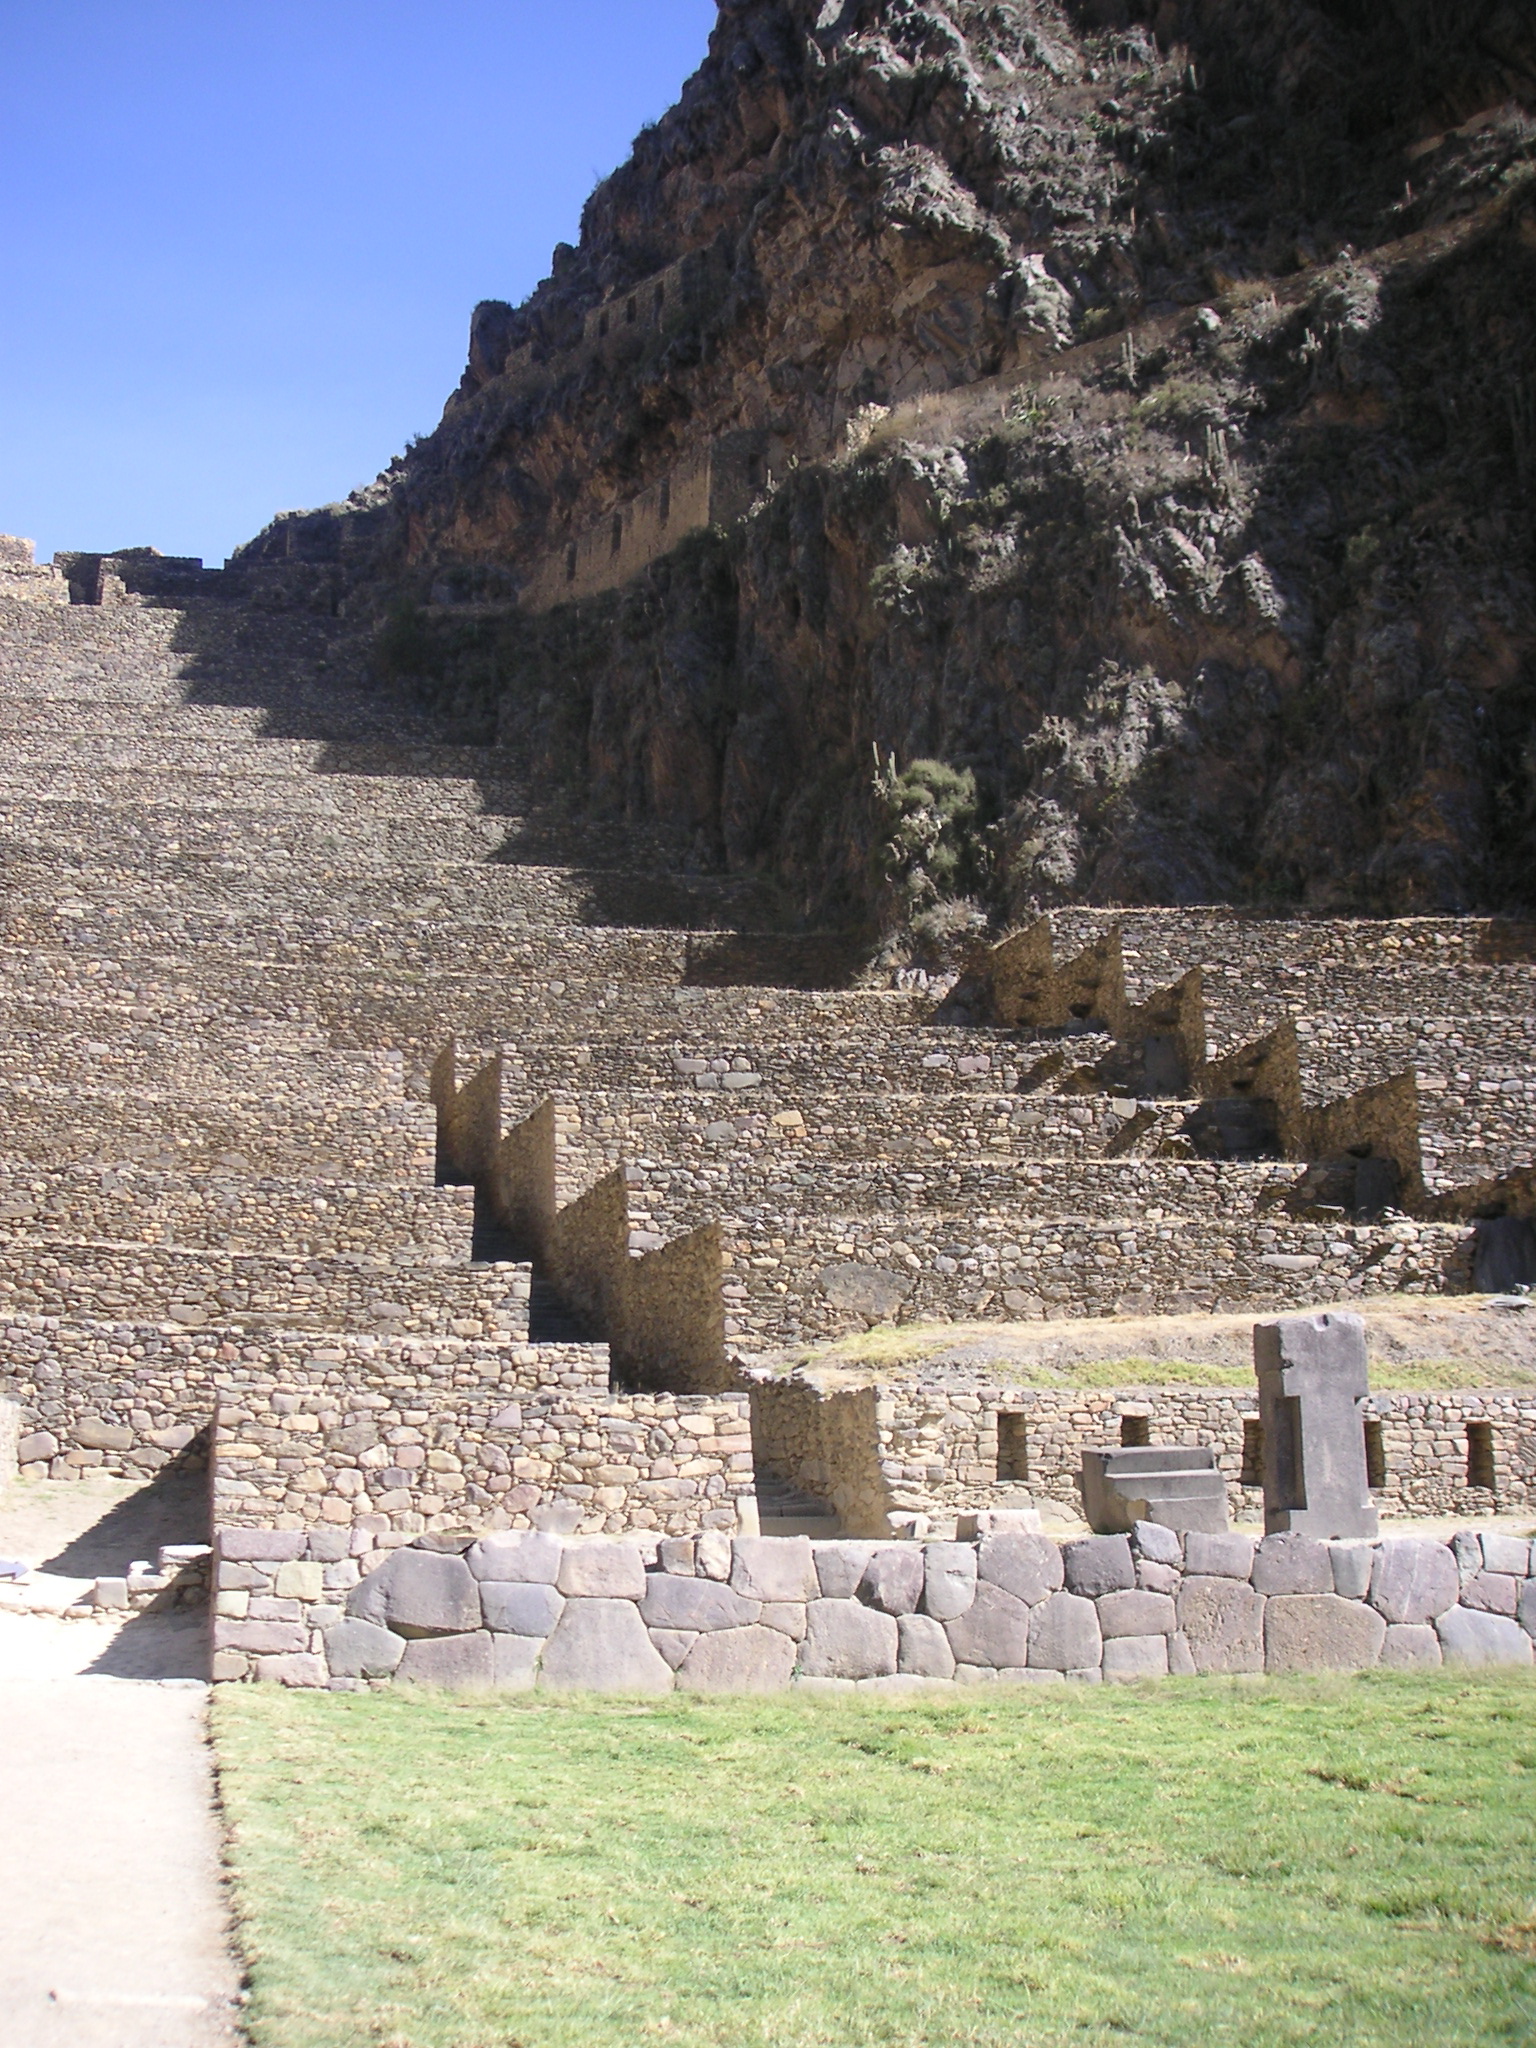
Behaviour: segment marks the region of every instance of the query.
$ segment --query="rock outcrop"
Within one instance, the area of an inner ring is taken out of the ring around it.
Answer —
[[[580,236],[525,305],[477,308],[467,370],[437,429],[344,506],[279,520],[236,558],[265,600],[379,619],[378,657],[461,724],[499,730],[595,807],[673,824],[699,862],[777,877],[793,917],[899,928],[889,958],[937,956],[979,921],[1054,903],[1239,903],[1388,914],[1506,907],[1528,899],[1536,837],[1536,524],[1536,25],[1518,0],[1194,0],[912,4],[905,0],[729,0],[701,71],[587,204]],[[942,863],[892,841],[893,788],[915,761],[947,767],[958,798]]]

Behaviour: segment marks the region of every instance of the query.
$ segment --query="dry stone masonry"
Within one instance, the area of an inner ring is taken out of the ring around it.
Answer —
[[[984,1670],[1096,1670],[1155,1653],[1083,1647],[1166,1634],[1109,1627],[1093,1602],[1157,1587],[1058,1585],[1031,1599],[997,1581],[947,1615],[939,1577],[976,1571],[943,1547],[970,1517],[1080,1504],[1083,1453],[1151,1450],[1222,1518],[1261,1502],[1256,1389],[1020,1387],[974,1352],[919,1377],[830,1386],[774,1352],[884,1324],[1281,1309],[1528,1285],[1536,1188],[1530,1150],[1532,934],[1498,920],[1259,921],[1224,911],[1068,911],[1016,935],[959,981],[857,976],[838,942],[766,933],[752,882],[690,873],[665,835],[566,819],[537,803],[513,746],[448,744],[426,716],[375,679],[357,631],[317,610],[275,610],[255,565],[220,573],[139,550],[37,565],[9,542],[0,597],[0,859],[4,859],[0,1194],[0,1396],[15,1407],[18,1468],[59,1480],[209,1459],[225,1601],[251,1596],[220,1656],[303,1681],[372,1677],[325,1663],[318,1609],[344,1608],[364,1565],[457,1578],[470,1540],[560,1561],[530,1588],[448,1630],[369,1609],[341,1620],[407,1642],[401,1669],[569,1677],[608,1657],[666,1684],[921,1677],[920,1658]],[[1376,1504],[1396,1513],[1482,1513],[1536,1499],[1536,1403],[1520,1392],[1364,1393],[1351,1394]],[[789,1511],[883,1548],[879,1598],[834,1583],[834,1553],[729,1548]],[[1005,1597],[1030,1609],[1029,1648],[993,1660],[976,1630]],[[577,1538],[650,1544],[600,1591]],[[754,1573],[814,1573],[797,1594],[763,1591]]]

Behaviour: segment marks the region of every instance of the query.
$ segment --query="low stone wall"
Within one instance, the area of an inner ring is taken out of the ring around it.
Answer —
[[[1138,1522],[1133,1533],[1058,1544],[1038,1534],[1007,1530],[965,1542],[907,1544],[705,1535],[666,1542],[570,1541],[545,1530],[386,1549],[362,1531],[223,1530],[219,1540],[213,1677],[348,1690],[399,1682],[463,1690],[530,1689],[626,1694],[910,1690],[932,1685],[1141,1680],[1184,1675],[1532,1664],[1536,1630],[1536,1561],[1525,1539],[1467,1533],[1453,1539],[1326,1543],[1299,1536],[1188,1535]]]
[[[897,1513],[967,1510],[1017,1505],[1021,1490],[1081,1513],[1079,1482],[1083,1450],[1119,1445],[1124,1415],[1144,1423],[1152,1443],[1213,1448],[1234,1516],[1263,1512],[1256,1462],[1262,1455],[1256,1390],[1159,1385],[1100,1390],[1022,1389],[958,1371],[941,1382],[881,1384],[871,1412],[879,1434],[874,1457]],[[1536,1392],[1380,1392],[1370,1396],[1365,1415],[1375,1430],[1373,1497],[1383,1515],[1485,1515],[1536,1504]],[[820,1463],[798,1449],[811,1430],[807,1422],[800,1438],[760,1437],[760,1456],[783,1476],[814,1494]],[[829,1393],[819,1402],[831,1415],[848,1394]],[[772,1385],[754,1388],[754,1418]]]

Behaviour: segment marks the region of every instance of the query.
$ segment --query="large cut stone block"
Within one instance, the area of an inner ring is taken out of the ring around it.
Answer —
[[[1258,1545],[1253,1558],[1251,1582],[1255,1590],[1265,1595],[1319,1595],[1333,1592],[1333,1567],[1327,1544],[1315,1538],[1297,1533],[1278,1533],[1265,1537]]]
[[[925,1579],[922,1605],[925,1613],[941,1623],[966,1612],[974,1600],[977,1580],[977,1551],[972,1544],[937,1542],[925,1546]]]
[[[1367,1541],[1347,1540],[1332,1543],[1328,1546],[1332,1576],[1332,1590],[1342,1597],[1353,1599],[1365,1599],[1369,1591],[1374,1564],[1375,1546]]]
[[[467,1566],[477,1581],[555,1584],[559,1573],[563,1547],[560,1536],[540,1531],[516,1531],[489,1536],[474,1545],[466,1554]]]
[[[933,1679],[947,1679],[953,1676],[956,1661],[941,1622],[929,1616],[910,1614],[898,1618],[899,1639],[898,1672]]]
[[[1529,1635],[1536,1639],[1536,1576],[1524,1581],[1517,1607],[1517,1619]]]
[[[793,1640],[777,1631],[756,1624],[699,1635],[678,1668],[677,1683],[681,1689],[709,1693],[744,1694],[773,1692],[788,1689],[795,1667],[797,1647]]]
[[[478,1586],[462,1557],[401,1547],[350,1593],[346,1605],[348,1616],[393,1629],[395,1633],[408,1637],[457,1634],[480,1629],[482,1618]]]
[[[1216,1533],[1192,1532],[1185,1539],[1185,1571],[1192,1576],[1229,1578],[1246,1582],[1251,1579],[1255,1547],[1252,1537],[1236,1532]]]
[[[1091,1447],[1082,1451],[1081,1488],[1085,1516],[1091,1528],[1102,1533],[1129,1531],[1135,1523],[1160,1524],[1172,1531],[1223,1530],[1227,1523],[1227,1489],[1212,1447],[1161,1446]]]
[[[649,1628],[699,1632],[741,1628],[758,1622],[762,1611],[761,1602],[743,1597],[725,1584],[701,1578],[679,1578],[664,1574],[649,1574],[640,1613]]]
[[[1497,1531],[1484,1531],[1481,1536],[1482,1567],[1491,1573],[1506,1574],[1522,1580],[1532,1574],[1532,1545],[1527,1539]]]
[[[1439,1667],[1443,1661],[1439,1638],[1434,1628],[1424,1624],[1394,1624],[1387,1627],[1380,1660],[1383,1667],[1406,1669]]]
[[[977,1564],[978,1580],[995,1586],[1032,1606],[1063,1586],[1062,1550],[1051,1538],[1031,1533],[1005,1533],[986,1537],[980,1544]]]
[[[1139,1557],[1175,1569],[1181,1569],[1183,1565],[1183,1544],[1180,1534],[1161,1524],[1138,1519],[1133,1525],[1131,1533],[1133,1546]]]
[[[219,1651],[234,1650],[250,1654],[275,1654],[304,1652],[308,1649],[309,1633],[303,1623],[268,1620],[219,1620],[214,1623],[214,1648]]]
[[[867,1564],[879,1546],[873,1541],[836,1539],[813,1541],[812,1550],[821,1598],[852,1599]]]
[[[973,1603],[966,1611],[943,1624],[956,1664],[997,1669],[1026,1665],[1031,1608],[1023,1599],[986,1580],[978,1582]]]
[[[743,1596],[764,1601],[808,1602],[818,1600],[820,1590],[810,1539],[803,1537],[770,1538],[737,1537],[733,1540],[730,1585]]]
[[[878,1549],[867,1563],[858,1585],[857,1597],[868,1605],[892,1616],[910,1614],[918,1608],[924,1590],[925,1570],[922,1549],[915,1545]]]
[[[1187,1577],[1176,1603],[1181,1632],[1197,1672],[1205,1674],[1262,1672],[1264,1665],[1263,1627],[1265,1600],[1246,1583],[1223,1577]]]
[[[330,1676],[353,1678],[382,1678],[392,1676],[403,1656],[406,1646],[405,1640],[392,1632],[365,1621],[351,1619],[340,1622],[324,1633],[324,1650]]]
[[[1122,1533],[1087,1538],[1066,1544],[1063,1549],[1063,1564],[1066,1590],[1093,1600],[1109,1592],[1135,1588],[1134,1562],[1128,1537]]]
[[[654,1694],[673,1690],[673,1672],[651,1642],[637,1604],[631,1599],[582,1598],[569,1600],[555,1630],[545,1645],[539,1677],[540,1685],[549,1689],[618,1694]]]
[[[808,1631],[799,1652],[799,1671],[809,1676],[857,1679],[896,1673],[900,1636],[895,1618],[853,1601],[817,1600],[807,1605]]]
[[[1161,1593],[1142,1590],[1120,1590],[1105,1595],[1097,1603],[1100,1628],[1105,1639],[1173,1634],[1177,1626],[1176,1599]]]
[[[1468,1579],[1461,1591],[1461,1604],[1469,1608],[1510,1617],[1516,1616],[1520,1595],[1521,1582],[1506,1574],[1482,1571]]]
[[[493,1636],[493,1683],[497,1690],[526,1691],[534,1688],[536,1669],[543,1644],[536,1638],[514,1634],[498,1633]]]
[[[1094,1600],[1067,1591],[1051,1595],[1031,1611],[1027,1663],[1031,1668],[1078,1672],[1087,1669],[1097,1669],[1101,1662],[1102,1638]]]
[[[1266,1531],[1296,1531],[1323,1539],[1374,1536],[1377,1532],[1377,1511],[1368,1486],[1363,1410],[1369,1394],[1364,1324],[1358,1316],[1331,1311],[1256,1324],[1253,1337],[1264,1440],[1263,1475]]]
[[[1391,1624],[1427,1624],[1458,1603],[1460,1579],[1453,1553],[1445,1543],[1425,1538],[1385,1540],[1375,1552],[1368,1601]]]
[[[1105,1641],[1103,1651],[1103,1677],[1105,1681],[1129,1682],[1167,1676],[1169,1671],[1168,1638],[1160,1633],[1155,1635],[1121,1637]]]
[[[568,1598],[625,1599],[640,1601],[645,1592],[647,1580],[643,1559],[637,1546],[628,1542],[597,1540],[568,1544],[563,1551],[556,1579],[558,1590]]]
[[[1446,1664],[1474,1667],[1487,1666],[1529,1666],[1533,1660],[1533,1642],[1515,1619],[1471,1610],[1457,1606],[1439,1616],[1434,1623]]]
[[[218,1548],[221,1558],[231,1561],[262,1562],[280,1562],[303,1557],[309,1545],[305,1531],[287,1531],[227,1528],[219,1531]]]
[[[488,1691],[495,1683],[495,1665],[492,1636],[483,1630],[471,1634],[410,1640],[396,1672],[396,1682],[461,1691]]]
[[[551,1585],[529,1582],[487,1581],[481,1583],[481,1602],[485,1625],[493,1632],[540,1638],[549,1635],[557,1624],[565,1604],[564,1597]]]
[[[1269,1597],[1264,1616],[1265,1668],[1273,1673],[1371,1669],[1379,1660],[1388,1625],[1371,1607],[1326,1592]]]

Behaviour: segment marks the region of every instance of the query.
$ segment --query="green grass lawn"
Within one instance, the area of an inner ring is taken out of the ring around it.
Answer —
[[[1333,1681],[1185,1681],[1138,1689],[1075,1687],[920,1697],[649,1703],[221,1689],[212,1710],[257,2048],[649,2048],[764,2048],[1202,2044],[1359,2048],[1536,2042],[1536,1684],[1518,1675],[1429,1679],[1377,1674]]]

